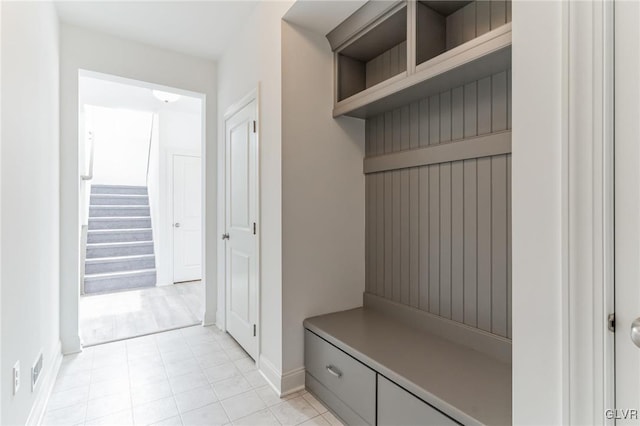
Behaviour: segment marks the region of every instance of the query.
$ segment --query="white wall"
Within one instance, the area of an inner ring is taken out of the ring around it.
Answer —
[[[333,55],[325,37],[284,22],[282,28],[282,186],[283,371],[288,385],[294,388],[304,383],[304,347],[302,322],[307,317],[361,306],[365,283],[365,234],[364,230],[365,182],[362,168],[364,153],[364,120],[346,117],[332,118],[333,96]]]
[[[33,407],[41,407],[47,390],[46,377],[54,377],[56,361],[59,357],[59,189],[59,79],[58,23],[53,4],[46,2],[2,2],[1,84],[2,138],[1,155],[1,203],[2,207],[1,230],[1,273],[2,293],[0,345],[2,349],[0,392],[2,412],[1,424],[6,425],[26,424]],[[42,380],[36,393],[30,392],[30,368],[41,350],[44,354],[44,368]],[[22,386],[16,396],[12,395],[11,373],[13,364],[20,360]]]
[[[211,61],[169,51],[68,25],[61,25],[61,61],[61,110],[61,232],[64,237],[61,241],[61,330],[64,353],[80,350],[78,331],[79,258],[79,243],[80,235],[78,211],[79,207],[78,133],[78,70],[83,69],[205,94],[206,98],[206,119],[207,137],[204,156],[206,163],[206,181],[210,183],[206,188],[206,219],[205,242],[207,257],[205,264],[206,273],[211,279],[206,282],[206,311],[205,322],[210,324],[215,321],[216,294],[215,287],[217,249],[216,204],[217,197],[216,104],[216,66]]]
[[[566,91],[566,69],[565,4],[561,2],[513,2],[513,110],[512,171],[513,296],[513,424],[565,424],[568,410],[566,391],[568,371],[566,360],[568,337],[566,333],[567,291],[566,200],[566,106],[564,98]]]
[[[91,126],[88,130],[93,132],[95,146],[94,153],[93,176],[92,184],[145,186],[147,178],[147,168],[151,130],[151,112],[128,110],[85,105],[85,115],[90,115]]]
[[[173,284],[173,206],[172,191],[173,187],[172,160],[172,153],[200,156],[202,131],[201,114],[175,111],[159,111],[158,116],[158,125],[159,139],[157,149],[158,185],[157,198],[157,222],[153,222],[154,232],[154,245],[156,249],[157,285],[168,285]]]
[[[261,299],[262,305],[260,319],[260,368],[279,389],[282,372],[282,260],[281,136],[281,18],[290,6],[291,1],[277,2],[259,2],[252,15],[248,17],[242,29],[231,42],[218,64],[219,157],[224,159],[223,114],[232,105],[260,85],[259,145],[261,214],[259,220],[262,258],[260,263]],[[224,227],[223,202],[219,201],[218,206],[220,230]],[[224,195],[223,175],[219,175],[219,193]],[[224,301],[222,292],[218,307],[219,312],[223,313]],[[219,239],[219,251],[223,254],[224,247]],[[219,275],[219,282],[224,283],[224,277]]]

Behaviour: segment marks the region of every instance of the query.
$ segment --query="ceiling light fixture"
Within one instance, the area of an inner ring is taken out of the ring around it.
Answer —
[[[177,101],[181,96],[177,94],[158,90],[152,90],[153,95],[159,100],[165,103],[169,103]]]

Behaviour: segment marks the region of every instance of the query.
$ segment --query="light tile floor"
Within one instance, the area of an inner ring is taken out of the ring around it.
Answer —
[[[230,336],[213,327],[197,326],[86,348],[82,353],[64,357],[43,421],[42,425],[182,425],[186,426],[199,425],[342,425],[322,404],[306,391],[300,391],[281,399],[264,380],[249,357]]]
[[[204,287],[201,281],[179,284],[106,294],[84,296],[80,297],[80,336],[85,346],[148,334],[197,324],[201,323],[204,310]]]

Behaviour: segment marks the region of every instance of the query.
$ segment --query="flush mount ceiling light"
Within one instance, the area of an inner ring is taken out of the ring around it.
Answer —
[[[165,103],[169,103],[177,101],[181,96],[177,94],[158,90],[152,90],[153,95],[159,100]]]

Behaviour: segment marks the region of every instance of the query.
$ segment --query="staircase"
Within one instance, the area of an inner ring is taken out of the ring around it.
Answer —
[[[108,293],[116,291],[155,286],[156,280],[155,258],[147,187],[114,185],[93,185],[91,190],[85,266],[84,287],[84,294]]]

